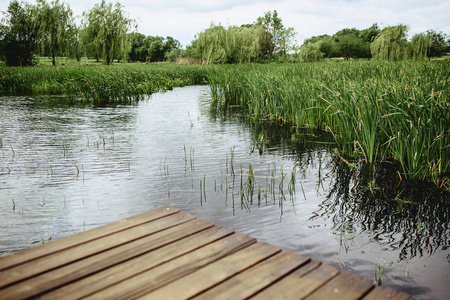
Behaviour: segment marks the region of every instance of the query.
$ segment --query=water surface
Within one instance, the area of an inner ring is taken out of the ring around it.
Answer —
[[[168,92],[155,94],[133,105],[97,106],[67,104],[62,97],[0,97],[0,252],[4,254],[82,231],[158,207],[169,205],[197,216],[295,252],[317,259],[374,280],[379,266],[385,265],[381,283],[414,295],[418,299],[444,299],[449,293],[449,255],[448,194],[420,183],[398,184],[394,170],[389,165],[373,169],[356,162],[354,166],[336,157],[330,137],[321,133],[265,123],[252,123],[241,113],[232,113],[233,108],[222,109],[212,105],[208,87],[197,86],[174,89]]]

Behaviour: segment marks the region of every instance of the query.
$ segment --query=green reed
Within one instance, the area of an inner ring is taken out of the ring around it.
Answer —
[[[65,66],[40,66],[17,68],[0,66],[0,94],[15,94],[19,93],[32,94],[63,94],[73,101],[78,100],[99,103],[133,101],[139,99],[144,95],[167,90],[177,87],[195,84],[204,84],[206,79],[206,72],[202,66],[194,65],[154,64],[120,64],[111,66],[99,65]]]
[[[369,164],[379,161],[390,160],[399,164],[404,177],[410,178],[431,179],[438,184],[442,174],[450,171],[450,102],[448,101],[450,60],[426,62],[387,62],[365,61],[327,62],[314,64],[218,66],[208,74],[208,81],[219,102],[237,104],[246,108],[253,117],[286,123],[301,127],[314,128],[330,131],[334,136],[340,155],[351,157],[361,157]]]

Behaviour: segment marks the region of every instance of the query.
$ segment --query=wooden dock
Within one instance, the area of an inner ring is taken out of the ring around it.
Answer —
[[[413,299],[410,296],[387,287],[375,287],[372,281],[347,272],[339,272],[336,268],[263,242],[257,242],[254,238],[214,224],[206,220],[200,219],[171,207],[161,207],[151,211],[15,253],[0,258],[0,299],[21,299],[25,298],[54,299],[184,299],[188,298],[205,299],[241,299],[245,298],[268,299]]]

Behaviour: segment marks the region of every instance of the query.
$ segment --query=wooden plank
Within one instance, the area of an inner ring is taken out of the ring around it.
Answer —
[[[215,225],[211,222],[199,219],[195,219],[131,242],[108,250],[75,262],[50,271],[24,281],[4,289],[0,291],[2,299],[16,299],[34,296],[38,294],[99,271],[116,264],[168,244]]]
[[[324,285],[324,286],[317,290],[305,299],[317,299],[319,300],[324,299],[328,299],[332,298],[334,300],[344,299],[348,300],[355,299],[360,299],[374,287],[373,282],[365,278],[352,274],[348,272],[342,272]]]
[[[323,285],[339,273],[337,269],[331,266],[323,264],[319,261],[313,261],[305,265],[299,269],[285,277],[275,284],[271,286],[254,296],[252,299],[299,299],[304,298]]]
[[[180,240],[120,264],[114,266],[50,292],[41,296],[41,299],[54,299],[56,300],[64,298],[64,296],[69,295],[74,298],[81,298],[115,284],[135,275],[146,271],[186,253],[202,247],[227,236],[233,234],[234,230],[219,226],[214,227],[204,230],[185,239]]]
[[[413,299],[410,295],[385,287],[375,287],[371,281],[347,272],[341,273],[334,267],[310,260],[296,253],[284,251],[268,243],[256,243],[255,239],[190,215],[169,207],[163,207],[59,240],[0,258],[0,299],[21,299],[25,298],[56,299],[70,298],[105,299],[139,298],[144,299],[182,299],[195,297],[199,299],[240,299],[244,298],[263,299],[362,299]]]
[[[84,299],[114,299],[135,298],[148,292],[161,287],[179,278],[191,278],[191,273],[200,269],[211,263],[220,259],[232,253],[239,253],[251,247],[255,243],[255,239],[248,236],[237,233],[232,235],[175,259],[138,275],[130,278],[90,296]],[[245,265],[245,259],[239,262]],[[165,297],[160,298],[156,297],[152,299],[165,299]],[[166,286],[163,290],[167,290]],[[190,276],[182,277],[188,275]]]
[[[185,213],[180,212],[148,223],[143,224],[115,233],[117,234],[107,236],[57,252],[52,254],[51,260],[44,256],[36,259],[2,271],[0,273],[0,288],[15,282],[28,278],[69,263],[124,244],[137,239],[188,221],[195,217]]]
[[[295,269],[311,260],[293,252],[283,251],[239,274],[195,297],[195,299],[225,299],[243,299],[251,296]]]
[[[281,249],[266,243],[259,242],[213,263],[207,265],[201,269],[191,274],[173,282],[161,289],[156,290],[139,298],[140,299],[184,299],[192,297],[225,280],[236,274],[245,270],[263,260],[281,251]]]
[[[380,299],[378,300],[386,299],[407,300],[413,300],[412,296],[385,286],[381,286],[374,288],[370,293],[363,298],[363,299],[368,300],[375,300]]]
[[[46,255],[81,244],[127,229],[140,224],[149,222],[179,212],[177,209],[170,207],[160,207],[138,215],[123,219],[83,232],[56,240],[53,241],[47,244],[37,246],[17,252],[8,255],[0,258],[0,270],[2,270]]]

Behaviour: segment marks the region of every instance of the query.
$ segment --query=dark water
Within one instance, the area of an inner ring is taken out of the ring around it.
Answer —
[[[375,281],[378,267],[385,266],[380,282],[414,295],[418,299],[445,299],[450,292],[449,281],[450,274],[449,227],[449,194],[419,182],[400,182],[393,165],[370,167],[336,158],[330,138],[322,133],[268,124],[252,123],[239,113],[230,113],[234,108],[221,109],[211,104],[208,86],[182,88],[154,95],[136,104],[101,107],[68,105],[59,97],[0,97],[0,254],[5,254],[53,239],[69,235],[161,206],[169,205],[256,238],[325,262]]]

